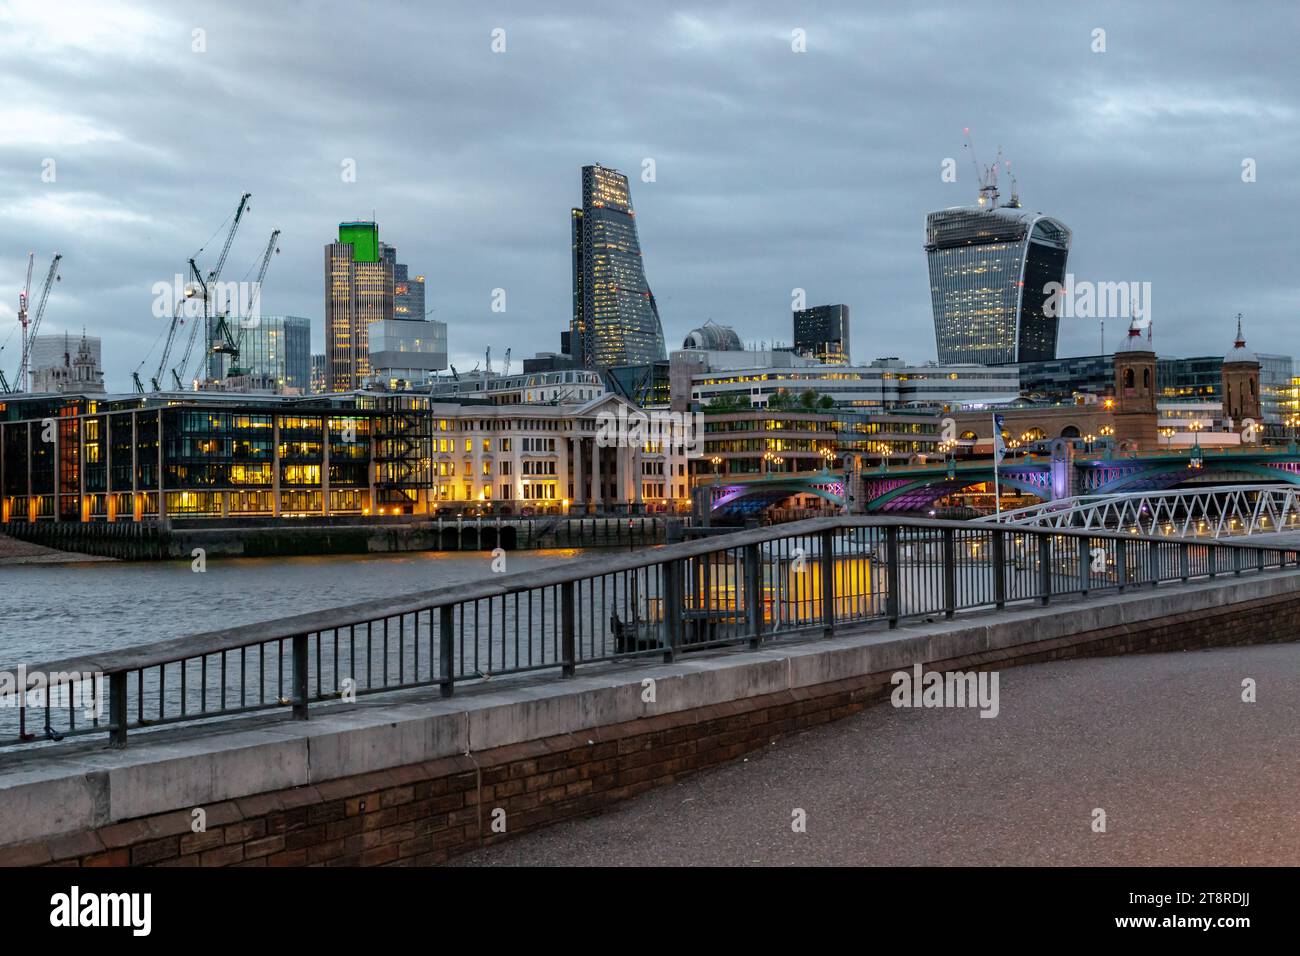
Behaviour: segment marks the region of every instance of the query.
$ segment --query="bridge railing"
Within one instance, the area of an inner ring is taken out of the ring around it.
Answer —
[[[1217,486],[1197,486],[1170,490],[1084,495],[1051,501],[980,518],[975,520],[1007,525],[1123,531],[1154,536],[1205,537],[1214,538],[1300,530],[1300,487],[1267,483]]]
[[[458,684],[542,670],[562,679],[592,663],[643,658],[667,660],[704,648],[834,634],[837,629],[989,608],[1048,602],[1058,597],[1297,567],[1300,550],[1235,542],[1187,540],[933,520],[839,516],[756,529],[628,554],[602,556],[548,568],[165,641],[0,672],[0,747],[100,734],[120,748],[130,732],[281,708],[304,720],[314,705],[435,684],[448,697]]]

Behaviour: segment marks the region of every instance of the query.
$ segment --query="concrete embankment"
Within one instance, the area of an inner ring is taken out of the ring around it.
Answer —
[[[1034,607],[883,628],[847,630],[829,639],[688,655],[674,664],[619,663],[593,666],[564,681],[548,674],[461,686],[453,699],[412,691],[355,704],[314,707],[305,723],[277,715],[132,734],[128,749],[115,751],[81,742],[0,754],[0,864],[215,865],[358,865],[438,863],[471,849],[606,807],[694,771],[725,763],[787,735],[846,716],[889,697],[892,675],[919,665],[931,671],[986,670],[1072,658],[1295,640],[1300,632],[1300,571],[1181,585]],[[195,833],[196,809],[203,810],[204,830]]]
[[[0,534],[0,567],[17,565],[73,563],[112,560],[111,558],[58,550]]]
[[[210,558],[359,554],[417,551],[457,551],[650,546],[666,543],[675,532],[676,519],[653,516],[616,516],[580,518],[551,518],[414,519],[340,518],[314,522],[309,519],[252,520],[192,519],[116,523],[12,522],[0,526],[0,534],[43,548],[128,560],[189,559],[198,547]]]

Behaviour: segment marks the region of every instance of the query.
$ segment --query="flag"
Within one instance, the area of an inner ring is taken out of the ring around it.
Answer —
[[[993,444],[995,464],[1000,464],[1003,460],[1005,456],[1006,450],[1002,434],[1005,425],[1004,416],[997,414],[993,414]]]

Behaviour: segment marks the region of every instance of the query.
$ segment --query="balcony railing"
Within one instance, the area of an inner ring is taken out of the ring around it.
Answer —
[[[11,669],[0,693],[0,745],[9,746],[99,734],[121,748],[131,731],[280,709],[306,720],[313,706],[435,684],[448,697],[459,684],[543,670],[564,679],[586,664],[642,658],[669,660],[698,649],[821,636],[877,623],[893,627],[902,619],[1048,602],[1061,597],[1297,567],[1300,550],[1248,542],[1195,540],[946,521],[842,516],[755,529],[628,554],[607,555],[533,571],[155,643]]]

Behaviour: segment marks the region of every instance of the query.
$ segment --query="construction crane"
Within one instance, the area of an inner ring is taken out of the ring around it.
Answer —
[[[161,383],[171,351],[175,341],[177,329],[183,322],[182,316],[191,298],[196,294],[197,288],[192,283],[185,287],[182,297],[175,307],[157,369],[151,379],[151,386],[154,391],[161,391]],[[137,393],[143,393],[144,389],[139,377],[139,368],[132,375]],[[176,387],[181,388],[178,378]]]
[[[197,253],[189,259],[191,274],[199,286],[199,292],[202,298],[202,317],[206,340],[209,344],[212,340],[212,330],[209,326],[211,317],[211,300],[212,288],[218,280],[223,269],[240,222],[252,193],[245,193],[241,196],[216,265],[208,273],[205,279],[196,262]],[[180,388],[181,375],[187,370],[197,337],[199,323],[194,324],[181,360],[172,369],[173,378]]]
[[[22,331],[22,341],[20,345],[20,356],[27,351],[28,303],[35,255],[33,251],[29,256],[25,284],[19,295],[18,321]],[[11,387],[1,368],[0,370],[0,393],[11,393]],[[1,351],[4,346],[0,346]]]
[[[28,391],[29,377],[30,352],[32,341],[38,333],[52,287],[55,281],[62,281],[57,269],[62,257],[58,252],[53,257],[45,278],[33,317],[28,322],[27,311],[29,301],[31,260],[35,256],[29,257],[29,265],[27,285],[24,293],[20,295],[20,319],[23,330],[23,349],[21,359],[14,386],[20,392]]]
[[[229,354],[231,364],[226,377],[242,374],[246,371],[238,366],[243,339],[244,327],[240,329],[238,336],[233,333],[228,322],[228,315],[219,315],[214,331],[210,350],[215,354]],[[261,285],[267,272],[272,257],[278,250],[276,243],[282,231],[276,229],[272,233],[261,262],[258,275],[248,307],[249,315],[254,315],[260,294]]]
[[[505,352],[503,369],[502,371],[502,375],[508,375],[511,357],[511,348],[508,347]]]
[[[1002,162],[1002,154],[1000,146],[994,164],[981,170],[976,155],[973,139],[970,132],[970,127],[965,127],[964,132],[966,140],[965,146],[970,150],[972,163],[979,186],[979,205],[983,207],[994,208],[998,205],[999,192],[997,184],[998,168]],[[1017,203],[1019,197],[1014,197]]]

